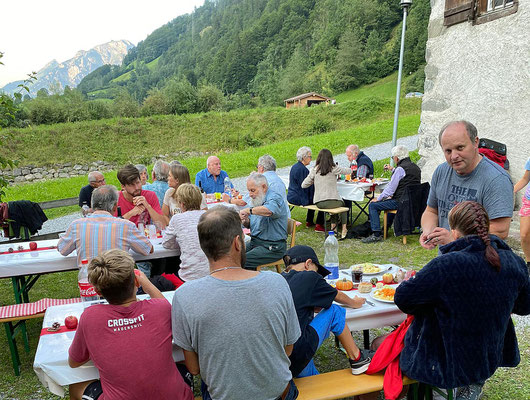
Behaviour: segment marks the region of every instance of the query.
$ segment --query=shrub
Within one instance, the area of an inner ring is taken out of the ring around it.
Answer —
[[[329,121],[318,118],[312,123],[311,127],[304,132],[305,137],[306,136],[310,136],[314,135],[328,132],[332,130],[333,130],[333,124]]]

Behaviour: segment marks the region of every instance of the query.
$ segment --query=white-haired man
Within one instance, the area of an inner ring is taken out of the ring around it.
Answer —
[[[210,156],[207,160],[207,168],[200,171],[196,174],[195,185],[203,189],[206,194],[217,193],[223,193],[225,188],[225,179],[228,178],[228,174],[223,170],[221,168],[221,163],[219,158],[215,156]],[[232,185],[229,186],[233,187]]]
[[[153,247],[150,241],[136,228],[135,224],[125,219],[114,217],[118,204],[118,192],[113,185],[105,185],[94,190],[92,197],[92,207],[94,212],[86,218],[80,218],[73,221],[68,227],[65,233],[58,242],[57,249],[61,254],[65,256],[76,250],[78,265],[80,265],[82,259],[93,259],[104,251],[114,248],[118,248],[127,251],[131,249],[140,254],[147,255],[153,252]]]
[[[288,217],[290,217],[290,212],[287,200],[287,192],[285,184],[276,172],[277,165],[275,160],[271,155],[265,154],[258,159],[257,169],[258,173],[262,174],[266,177],[268,184],[268,188],[273,191],[279,194],[284,200],[287,213]]]
[[[399,145],[391,149],[392,158],[397,167],[395,169],[386,164],[384,168],[393,170],[392,176],[390,182],[383,191],[377,198],[373,199],[369,206],[369,217],[372,233],[369,237],[362,239],[362,243],[373,243],[383,240],[380,222],[380,211],[397,209],[399,199],[403,194],[407,186],[421,183],[421,171],[419,167],[410,160],[408,149],[405,146]]]
[[[97,171],[91,171],[88,175],[88,185],[81,188],[79,196],[79,207],[84,207],[82,206],[86,205],[91,208],[91,202],[92,192],[97,188],[101,186],[105,185],[105,178],[101,172]]]
[[[160,207],[162,207],[164,198],[166,192],[169,188],[168,182],[168,178],[170,166],[167,162],[161,160],[157,160],[153,166],[152,175],[152,183],[148,183],[142,186],[142,190],[149,190],[155,192],[159,201]]]
[[[257,266],[278,260],[282,258],[286,251],[287,223],[288,218],[284,201],[282,197],[274,191],[268,190],[267,178],[263,175],[258,173],[252,173],[247,180],[247,187],[251,200],[250,207],[244,209],[240,211],[240,217],[244,226],[249,227],[251,232],[251,240],[246,249],[246,259],[245,268],[255,270]]]
[[[373,164],[370,158],[365,154],[360,149],[358,145],[352,144],[347,147],[345,152],[348,159],[350,163],[350,167],[352,168],[352,178],[356,176],[358,178],[367,178],[374,173],[374,169]]]

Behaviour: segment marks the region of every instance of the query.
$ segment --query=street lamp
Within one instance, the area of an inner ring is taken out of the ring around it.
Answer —
[[[403,19],[401,39],[399,63],[396,96],[395,109],[393,129],[392,147],[396,146],[397,140],[397,131],[399,114],[400,96],[401,78],[402,74],[403,60],[404,47],[406,26],[406,20],[408,11],[412,4],[412,0],[401,0],[400,5],[403,9]]]

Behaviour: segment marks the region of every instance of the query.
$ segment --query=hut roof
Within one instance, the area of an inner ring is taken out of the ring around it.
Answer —
[[[307,93],[303,94],[284,100],[284,102],[292,102],[306,98],[306,97],[315,96],[322,98],[324,100],[330,100],[332,99],[314,92],[309,92],[311,93]]]

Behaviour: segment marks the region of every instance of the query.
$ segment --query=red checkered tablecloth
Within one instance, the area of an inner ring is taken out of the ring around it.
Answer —
[[[8,306],[0,307],[0,319],[7,318],[11,318],[27,316],[34,315],[45,311],[48,307],[66,304],[76,303],[81,301],[81,298],[59,299],[55,299],[45,298],[36,302],[30,303],[25,303],[12,305]]]

